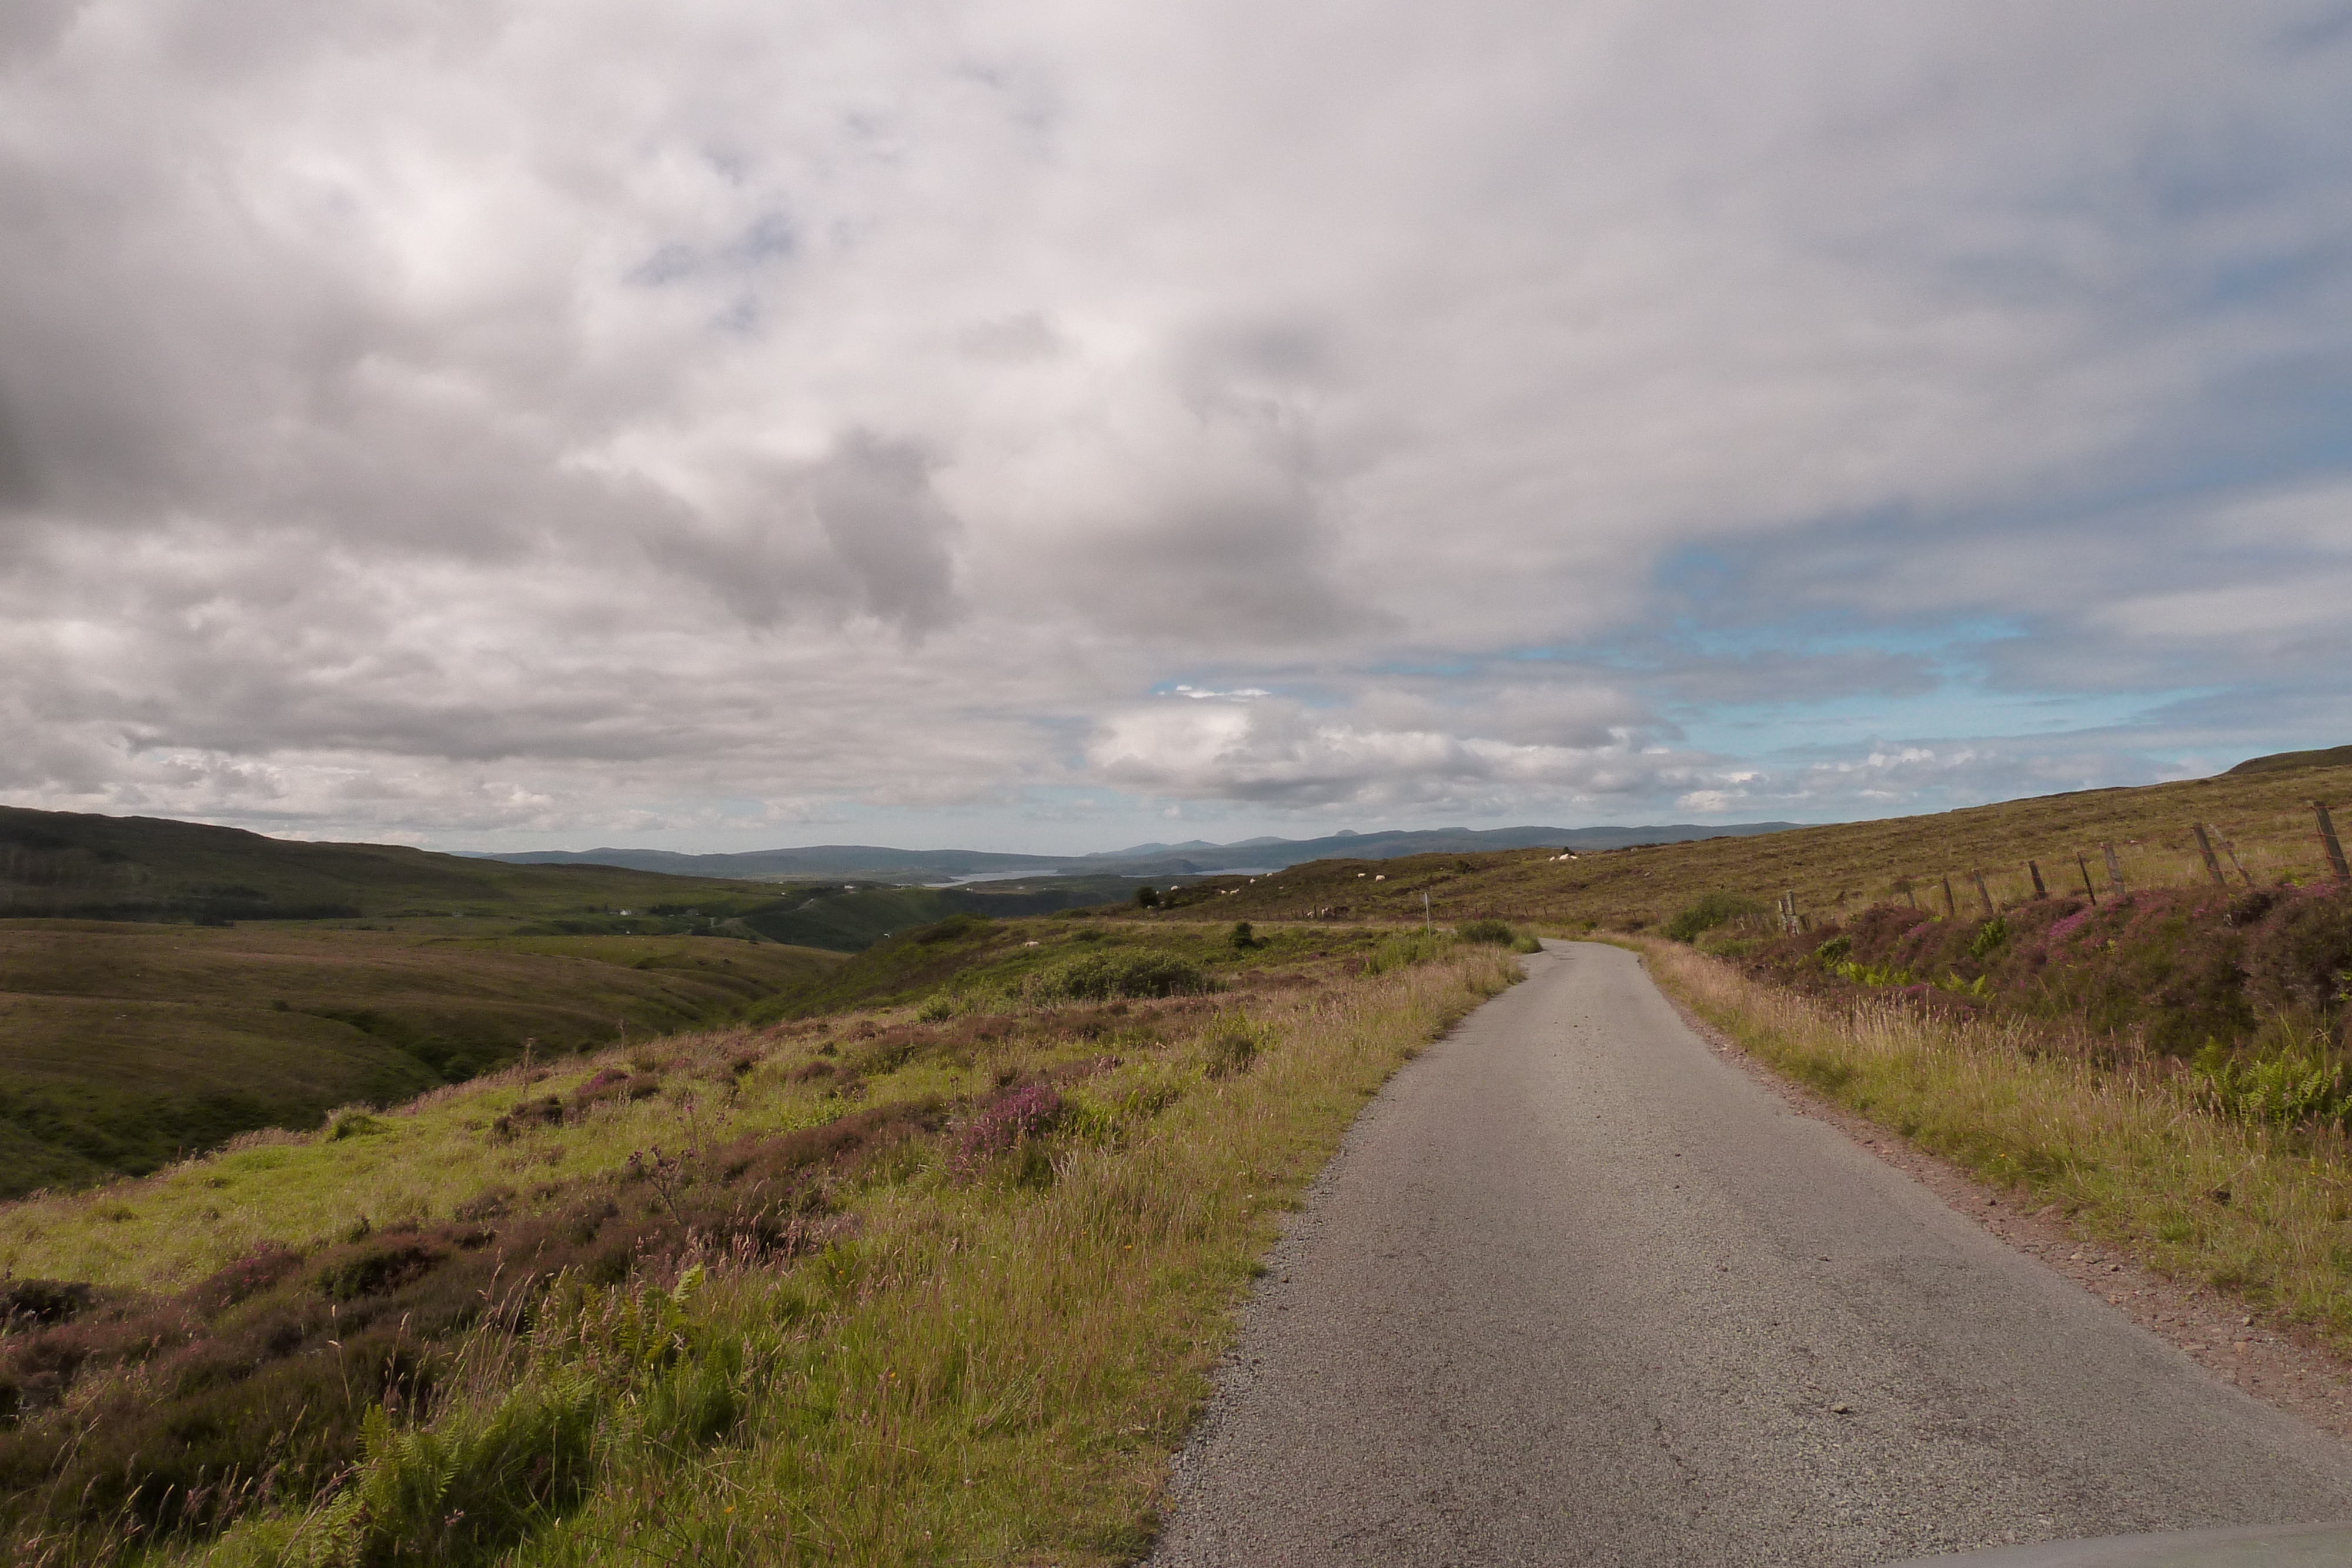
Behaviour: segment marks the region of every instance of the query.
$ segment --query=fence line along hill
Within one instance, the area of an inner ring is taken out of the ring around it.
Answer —
[[[2105,851],[2111,847],[2126,886],[2191,885],[2212,878],[2196,835],[2200,826],[2231,885],[2323,879],[2334,874],[2316,829],[2313,801],[2352,803],[2352,764],[2235,769],[2207,779],[2053,795],[1927,815],[1793,829],[1761,837],[1717,839],[1571,855],[1542,848],[1483,854],[1437,854],[1380,862],[1321,861],[1261,877],[1217,876],[1167,894],[1160,914],[1139,918],[1421,921],[1425,912],[1438,923],[1489,917],[1567,927],[1643,929],[1706,893],[1731,892],[1774,903],[1792,894],[1798,913],[1814,915],[1906,898],[1942,914],[1947,877],[1961,914],[1980,907],[1976,877],[1997,907],[2032,897],[2032,862],[2052,892],[2080,891],[2085,867],[2104,898],[2111,883]]]

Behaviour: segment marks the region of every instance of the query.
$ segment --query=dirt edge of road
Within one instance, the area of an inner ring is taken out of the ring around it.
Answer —
[[[2016,1207],[2008,1194],[1914,1146],[1895,1133],[1822,1097],[1757,1060],[1662,986],[1658,987],[1685,1023],[1717,1055],[1741,1070],[1798,1113],[1831,1124],[1884,1163],[1904,1172],[2008,1247],[2035,1259],[2236,1387],[2340,1439],[2352,1440],[2352,1364],[2296,1325],[2280,1322],[2213,1288],[2161,1276],[2104,1243],[2079,1236],[2054,1204],[2032,1211]]]

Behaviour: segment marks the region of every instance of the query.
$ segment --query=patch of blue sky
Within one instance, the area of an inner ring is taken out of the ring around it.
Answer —
[[[1250,701],[1276,696],[1311,709],[1342,708],[1351,700],[1348,695],[1321,681],[1292,682],[1271,676],[1195,675],[1185,677],[1171,677],[1155,682],[1147,689],[1152,696],[1207,700]]]
[[[1864,625],[1847,616],[1810,615],[1784,620],[1727,623],[1680,616],[1670,624],[1606,642],[1518,647],[1499,652],[1492,662],[1528,664],[1569,664],[1634,675],[1674,674],[1706,663],[1840,657],[1860,652],[1942,660],[1956,665],[1973,665],[1975,655],[1987,645],[2030,635],[2031,628],[2013,616],[1976,615]],[[1490,662],[1481,660],[1449,672],[1465,674],[1487,673]]]
[[[1677,707],[1669,711],[1687,747],[1744,758],[1792,753],[1849,752],[1879,742],[1913,744],[1969,741],[1992,737],[2053,742],[2069,735],[2098,733],[2111,741],[2119,733],[2157,723],[2163,707],[2200,694],[2188,691],[2158,693],[2065,694],[1998,692],[1967,685],[1948,685],[1932,695],[1897,699],[1843,697],[1807,703],[1762,702]]]
[[[1489,674],[1496,655],[1481,653],[1423,653],[1393,655],[1370,661],[1363,667],[1368,675],[1431,679],[1474,679]]]

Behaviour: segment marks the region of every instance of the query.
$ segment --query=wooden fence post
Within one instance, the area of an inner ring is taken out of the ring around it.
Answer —
[[[2227,836],[2222,833],[2217,825],[2210,825],[2210,831],[2222,852],[2229,859],[2232,867],[2237,870],[2247,887],[2251,889],[2254,884],[2251,875],[2235,854],[2233,845]]]
[[[2127,891],[2119,859],[2113,844],[2108,842],[2101,844],[2112,890],[2118,898],[2125,896]]]
[[[1948,875],[1945,874],[1941,879],[1943,894],[1947,907],[1948,917],[1957,918],[1957,903]]]
[[[2098,906],[2095,889],[2084,855],[2078,852],[2077,856],[2078,865],[2088,897],[2093,907]]]
[[[1913,884],[1907,879],[1904,883],[1902,889],[1911,908],[1916,911],[1919,907]]]
[[[2216,885],[2227,889],[2227,882],[2206,829],[2203,825],[2192,824],[2192,831],[2206,868]]]
[[[1988,918],[1993,917],[1997,913],[1992,897],[1990,894],[1981,872],[1972,868],[1970,874]]]
[[[2045,899],[2049,896],[2042,875],[2036,862],[2030,859],[2027,862],[2036,900]]]
[[[2339,882],[2352,882],[2352,869],[2347,869],[2346,856],[2336,835],[2327,805],[2323,801],[2314,800],[2313,804],[2319,835],[2335,878]]]

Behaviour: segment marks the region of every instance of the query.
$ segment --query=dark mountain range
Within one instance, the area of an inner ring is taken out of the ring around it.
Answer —
[[[471,857],[518,864],[610,866],[673,875],[764,881],[824,878],[908,883],[940,882],[963,877],[1025,873],[1050,874],[1077,862],[1075,857],[1049,857],[957,850],[911,851],[876,846],[822,845],[776,850],[698,855],[663,850],[601,848],[584,852],[543,851],[481,853]],[[1102,867],[1088,865],[1087,872],[1099,872]]]

